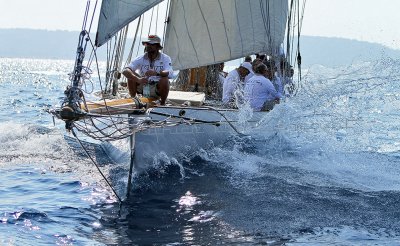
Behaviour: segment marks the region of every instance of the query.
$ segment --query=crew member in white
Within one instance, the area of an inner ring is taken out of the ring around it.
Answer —
[[[246,84],[244,90],[244,94],[245,100],[249,102],[251,107],[255,111],[267,111],[272,110],[275,104],[279,103],[280,98],[279,93],[275,90],[274,86],[270,81],[273,77],[273,71],[271,67],[266,67],[268,66],[262,63],[257,65],[254,72],[256,73],[252,76]]]
[[[243,90],[245,77],[249,74],[252,73],[252,67],[251,63],[247,62],[243,62],[239,67],[235,69],[228,73],[228,74],[224,81],[223,88],[223,96],[222,100],[224,104],[228,104],[232,102],[234,102],[234,92],[239,89]]]

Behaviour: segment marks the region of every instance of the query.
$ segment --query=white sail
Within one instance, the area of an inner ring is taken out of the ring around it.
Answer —
[[[102,45],[108,41],[111,37],[125,26],[138,17],[143,13],[155,5],[163,1],[164,0],[103,0],[100,13],[97,33],[96,38],[96,46],[98,47]]]
[[[282,0],[172,0],[171,4],[166,36],[164,52],[172,58],[174,69],[182,69],[212,64],[243,57],[252,54],[260,52],[273,52],[278,49],[284,39],[287,20],[288,8],[288,0]]]

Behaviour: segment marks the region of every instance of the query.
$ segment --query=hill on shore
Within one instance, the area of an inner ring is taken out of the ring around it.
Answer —
[[[61,31],[52,31],[28,29],[0,29],[0,57],[19,58],[63,59],[75,59],[77,43],[78,43],[79,32]],[[396,59],[400,59],[400,50],[394,50],[379,44],[339,38],[314,37],[310,36],[303,36],[301,39],[301,51],[303,67],[307,67],[316,64],[332,67],[346,65],[363,61],[377,60],[383,57],[391,57]],[[105,54],[99,53],[99,59],[103,61],[106,57]]]
[[[308,66],[318,64],[330,67],[348,65],[364,61],[378,60],[384,57],[390,57],[394,59],[400,59],[400,50],[397,50],[389,48],[380,44],[367,42],[348,39],[340,38],[315,37],[307,36],[303,36],[301,39],[301,47],[302,61],[305,66]]]

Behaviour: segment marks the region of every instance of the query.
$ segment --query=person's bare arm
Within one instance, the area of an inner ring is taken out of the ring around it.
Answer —
[[[122,73],[125,77],[129,80],[129,79],[136,80],[140,83],[142,84],[146,84],[148,81],[149,80],[145,77],[142,78],[140,75],[133,71],[129,68],[128,67],[124,69]]]
[[[122,72],[123,75],[128,79],[134,79],[136,76],[136,78],[140,78],[140,77],[137,73],[133,72],[130,68],[125,68]]]

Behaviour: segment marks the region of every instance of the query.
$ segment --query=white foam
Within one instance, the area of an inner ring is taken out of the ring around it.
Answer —
[[[226,163],[239,173],[247,173],[249,179],[257,174],[257,170],[267,165],[274,165],[278,167],[283,167],[287,166],[306,171],[301,180],[293,180],[293,182],[302,182],[317,185],[329,186],[334,185],[369,191],[392,190],[400,190],[400,182],[399,178],[400,170],[396,154],[400,149],[397,139],[400,133],[400,129],[397,110],[400,106],[400,100],[393,100],[398,97],[395,92],[400,89],[400,73],[397,69],[399,61],[390,61],[391,65],[387,67],[387,60],[361,64],[340,69],[332,69],[319,67],[310,69],[306,75],[297,96],[292,98],[288,98],[266,115],[257,128],[247,132],[251,136],[256,139],[255,153],[246,153],[234,146],[219,148],[214,150],[217,154],[215,161]],[[290,181],[290,175],[284,178]]]

